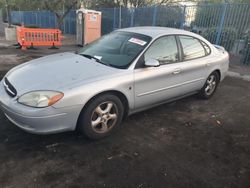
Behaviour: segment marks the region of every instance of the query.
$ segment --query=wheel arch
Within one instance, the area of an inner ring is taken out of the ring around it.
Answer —
[[[98,97],[105,94],[111,94],[117,96],[121,101],[123,105],[124,109],[123,119],[127,117],[129,112],[129,106],[128,99],[125,94],[120,91],[114,90],[106,90],[108,91],[104,91],[97,94],[93,96],[86,102],[81,111],[78,117],[77,124],[78,124],[80,116],[81,116],[83,112],[84,114],[84,111],[92,101],[93,101]]]
[[[211,73],[216,72],[217,73],[219,77],[219,81],[221,81],[221,71],[218,69],[215,70]]]

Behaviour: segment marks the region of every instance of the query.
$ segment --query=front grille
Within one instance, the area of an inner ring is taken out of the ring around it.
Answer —
[[[11,97],[15,97],[17,94],[17,92],[13,85],[9,82],[7,78],[5,76],[4,83],[3,81],[4,87],[5,89],[9,96],[10,95]]]

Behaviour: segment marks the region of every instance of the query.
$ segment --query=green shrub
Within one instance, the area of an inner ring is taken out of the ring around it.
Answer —
[[[223,28],[221,32],[220,40],[218,45],[223,46],[226,50],[230,51],[233,46],[235,41],[237,38],[237,32],[232,28]],[[206,30],[202,33],[203,37],[204,37],[212,43],[214,44],[216,43],[216,39],[218,34],[218,31],[217,27],[213,27]]]
[[[244,35],[245,45],[245,46],[242,52],[242,53],[244,57],[244,63],[248,65],[250,65],[250,30]]]

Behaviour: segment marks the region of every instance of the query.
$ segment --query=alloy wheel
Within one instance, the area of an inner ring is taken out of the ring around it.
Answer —
[[[210,96],[209,95],[213,94],[214,90],[215,92],[216,85],[217,81],[216,83],[216,79],[215,75],[211,74],[213,75],[210,75],[206,82],[206,84],[205,91],[206,95]]]
[[[110,101],[106,101],[108,102],[104,102],[97,106],[93,112],[91,118],[91,125],[93,130],[97,133],[106,133],[110,131],[116,123],[118,116],[118,109],[115,103],[114,103]]]

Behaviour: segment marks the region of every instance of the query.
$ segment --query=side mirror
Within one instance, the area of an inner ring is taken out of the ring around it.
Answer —
[[[148,67],[156,67],[160,66],[160,64],[158,60],[154,59],[149,59],[145,62],[145,66]]]

